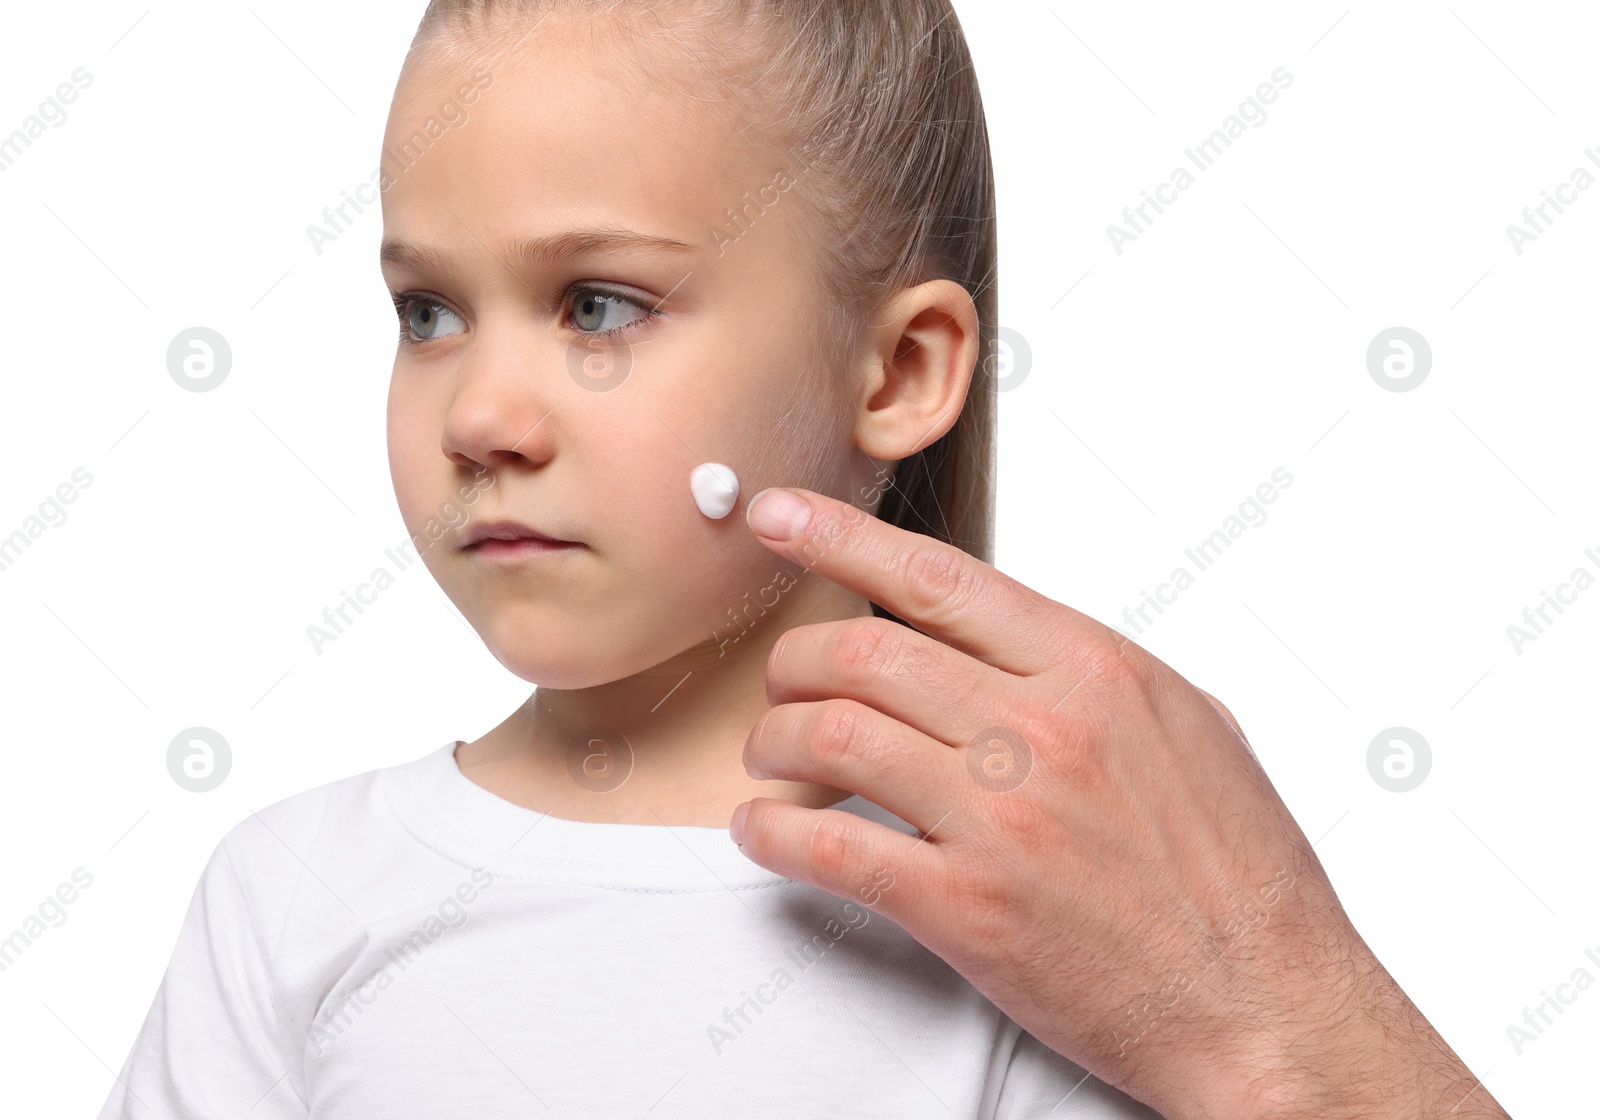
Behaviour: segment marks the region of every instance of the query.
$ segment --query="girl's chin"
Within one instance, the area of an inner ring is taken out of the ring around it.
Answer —
[[[704,642],[679,649],[672,647],[665,652],[643,649],[631,642],[602,649],[593,628],[568,635],[533,628],[513,634],[499,635],[485,645],[504,668],[525,682],[552,690],[568,691],[600,687],[653,671],[661,683],[662,695],[672,690],[674,683],[697,669],[726,668],[731,662],[731,645],[720,654],[715,643]]]
[[[510,662],[500,657],[501,663],[514,675],[529,685],[556,691],[577,691],[602,685],[617,679],[614,675],[602,672],[591,674],[575,674],[570,664],[557,666],[546,661],[524,663]]]
[[[531,639],[525,632],[509,642],[490,642],[489,650],[506,669],[527,683],[555,690],[567,691],[594,687],[625,678],[638,670],[625,663],[622,658],[598,658],[593,638],[586,640],[556,638],[552,640],[546,631],[544,640]]]

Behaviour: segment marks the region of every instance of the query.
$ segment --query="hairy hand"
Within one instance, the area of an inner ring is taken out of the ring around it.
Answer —
[[[890,526],[854,507],[808,490],[772,490],[747,516],[771,550],[883,606],[917,629],[870,617],[792,628],[772,649],[767,674],[770,709],[748,735],[744,763],[754,777],[817,782],[858,793],[918,828],[914,838],[849,813],[758,797],[735,812],[735,836],[753,862],[844,897],[864,900],[935,952],[1040,1041],[1170,1117],[1505,1115],[1394,982],[1348,920],[1320,864],[1227,710],[1154,656],[1101,623],[1033,591],[953,546]],[[789,514],[771,507],[783,495],[800,502]]]

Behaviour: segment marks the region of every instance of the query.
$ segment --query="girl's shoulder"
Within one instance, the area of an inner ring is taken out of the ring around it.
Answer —
[[[204,874],[232,878],[244,894],[269,900],[294,890],[303,905],[305,894],[295,886],[304,880],[321,881],[332,904],[338,906],[336,881],[374,865],[394,864],[397,846],[409,847],[414,843],[395,818],[388,791],[394,780],[418,760],[408,760],[335,778],[276,800],[237,819],[216,843]],[[429,751],[428,758],[454,745]]]

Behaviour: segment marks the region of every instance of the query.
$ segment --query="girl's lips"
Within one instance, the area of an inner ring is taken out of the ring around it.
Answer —
[[[510,520],[477,521],[469,525],[462,539],[462,548],[471,548],[480,543],[491,540],[512,541],[523,539],[534,539],[553,544],[564,545],[578,543],[559,538],[519,522]]]
[[[484,559],[498,561],[515,561],[543,555],[567,552],[583,548],[581,544],[570,542],[557,542],[534,538],[524,537],[510,540],[496,539],[485,539],[468,547],[467,551]]]

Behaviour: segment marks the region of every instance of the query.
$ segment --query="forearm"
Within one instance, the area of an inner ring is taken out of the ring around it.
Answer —
[[[1134,1073],[1139,1083],[1132,1087],[1170,1120],[1198,1120],[1211,1117],[1313,1120],[1376,1118],[1407,1120],[1506,1120],[1507,1114],[1389,974],[1341,913],[1325,914],[1317,936],[1303,930],[1291,942],[1294,954],[1265,952],[1234,960],[1214,977],[1209,1022],[1186,1024],[1185,1060],[1174,1060],[1174,1050],[1150,1051]]]
[[[1377,1117],[1416,1120],[1450,1117],[1454,1120],[1507,1119],[1507,1114],[1362,942],[1360,950],[1340,973],[1325,977],[1327,999],[1320,1024],[1310,1017],[1295,1025],[1293,1050],[1304,1066],[1298,1079],[1291,1073],[1284,1083],[1289,1106],[1281,1115],[1334,1118]]]

